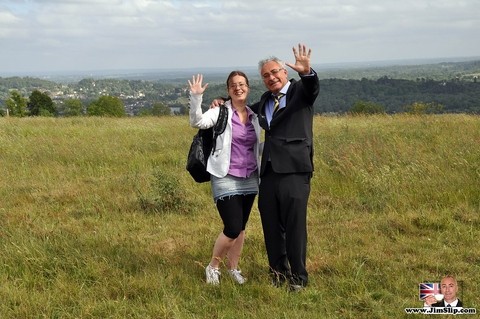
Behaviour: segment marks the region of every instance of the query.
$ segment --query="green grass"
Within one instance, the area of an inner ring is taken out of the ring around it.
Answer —
[[[204,284],[204,267],[210,258],[213,242],[221,229],[221,222],[211,199],[209,184],[195,184],[184,168],[187,151],[195,130],[188,127],[187,117],[110,119],[106,118],[0,118],[0,318],[408,318],[403,308],[422,306],[418,299],[418,283],[427,280],[437,280],[447,273],[455,274],[463,283],[461,296],[466,306],[480,309],[477,293],[480,285],[480,190],[480,117],[463,115],[415,116],[398,115],[362,117],[315,117],[315,168],[308,217],[309,240],[308,249],[309,288],[298,294],[270,286],[260,221],[256,206],[249,222],[241,267],[248,278],[247,285],[237,286],[226,276],[219,287],[209,287]]]

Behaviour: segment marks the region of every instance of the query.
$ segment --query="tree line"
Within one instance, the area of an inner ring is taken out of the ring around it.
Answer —
[[[413,103],[422,103],[432,105],[428,111],[432,113],[471,113],[476,114],[480,113],[480,84],[476,81],[461,81],[457,80],[443,81],[436,81],[429,79],[419,79],[415,81],[399,79],[392,79],[385,76],[376,80],[363,79],[359,80],[330,79],[321,81],[321,92],[316,101],[315,108],[317,113],[346,113],[359,101],[368,101],[382,106],[386,113],[396,113],[405,112]]]
[[[55,103],[47,93],[35,89],[28,98],[23,97],[18,91],[14,90],[10,92],[10,97],[6,100],[4,109],[0,109],[0,116],[7,116],[21,117],[32,116],[40,116],[53,117],[62,116],[66,117],[77,116],[97,116],[122,117],[127,115],[124,102],[119,97],[104,95],[91,101],[86,106],[81,99],[67,99],[63,100],[59,103]],[[141,111],[139,115],[163,116],[172,114],[170,108],[160,102],[153,103],[152,107]]]
[[[373,113],[398,113],[405,112],[444,113],[463,113],[480,114],[480,84],[475,77],[467,81],[455,78],[448,80],[435,80],[427,78],[419,78],[415,80],[397,79],[383,76],[377,79],[340,79],[336,78],[320,80],[320,93],[314,105],[316,114]],[[24,96],[25,89],[9,89],[7,97],[0,103],[0,116],[80,116],[85,115],[102,116],[151,115],[168,115],[172,113],[171,108],[173,105],[179,110],[175,113],[184,114],[188,111],[188,93],[185,86],[178,85],[153,84],[148,81],[108,79],[100,80],[89,79],[78,82],[75,90],[83,92],[83,98],[52,98],[52,83],[47,81],[48,88],[35,88],[28,97]],[[224,83],[215,83],[210,85],[204,96],[204,109],[215,98],[221,96],[225,97],[227,91]],[[262,80],[251,80],[249,100],[252,103],[258,100],[265,90]],[[28,78],[14,80],[25,87],[40,86],[46,82]]]

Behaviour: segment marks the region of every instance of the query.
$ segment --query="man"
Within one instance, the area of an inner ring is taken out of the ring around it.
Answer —
[[[259,62],[259,71],[267,90],[252,108],[259,116],[260,124],[265,131],[265,140],[261,166],[258,206],[260,212],[270,270],[275,285],[280,285],[287,281],[292,291],[302,290],[308,284],[308,274],[306,267],[307,229],[306,225],[307,207],[310,190],[310,182],[313,171],[313,127],[314,102],[319,93],[319,80],[317,74],[312,69],[310,63],[311,50],[304,45],[298,44],[298,50],[294,47],[295,64],[285,63],[274,57]],[[300,80],[288,79],[288,73],[285,64],[300,75]]]
[[[456,279],[452,276],[446,276],[441,280],[440,289],[442,294],[444,295],[444,299],[438,303],[434,296],[430,295],[425,298],[425,302],[424,306],[429,307],[463,307],[462,302],[458,299],[456,295],[458,291],[458,285]]]

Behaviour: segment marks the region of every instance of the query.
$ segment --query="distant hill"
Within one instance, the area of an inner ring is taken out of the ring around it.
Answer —
[[[466,59],[465,57],[462,61],[448,60],[415,60],[382,62],[360,63],[353,63],[346,65],[341,65],[319,66],[319,77],[333,79],[378,79],[385,76],[395,79],[415,80],[422,79],[429,79],[438,81],[455,79],[468,80],[472,80],[476,75],[477,79],[480,75],[480,57]]]
[[[314,65],[321,82],[321,93],[315,104],[315,112],[320,113],[345,113],[358,101],[369,101],[380,104],[390,113],[402,112],[405,106],[417,102],[441,104],[443,112],[452,113],[480,113],[480,58],[459,60],[422,61],[414,60],[340,64],[324,64]],[[17,90],[27,98],[34,89],[46,92],[56,101],[74,98],[82,100],[86,104],[102,95],[117,96],[123,100],[130,114],[137,114],[143,109],[151,107],[154,103],[161,102],[171,107],[180,108],[188,103],[187,97],[186,82],[193,74],[202,73],[210,85],[204,96],[204,101],[210,101],[217,96],[226,96],[225,80],[229,72],[234,69],[240,69],[250,77],[250,102],[256,101],[265,90],[263,83],[255,67],[219,67],[211,68],[156,70],[119,70],[69,73],[21,77],[22,76],[0,77],[0,111],[11,90]],[[293,77],[298,77],[295,73],[289,73]]]
[[[398,60],[341,63],[315,64],[314,67],[321,79],[337,78],[344,79],[376,79],[386,76],[391,78],[415,80],[422,77],[437,80],[444,80],[459,76],[467,77],[480,73],[480,56],[474,57]],[[59,83],[75,83],[85,78],[102,79],[118,79],[137,80],[158,81],[172,83],[183,83],[194,74],[201,73],[207,77],[210,83],[223,83],[228,73],[236,69],[244,71],[252,80],[260,79],[256,66],[233,66],[229,67],[216,67],[180,69],[152,69],[98,70],[54,72],[38,72],[15,74],[10,73],[4,74],[0,73],[0,77],[27,77],[43,79]]]

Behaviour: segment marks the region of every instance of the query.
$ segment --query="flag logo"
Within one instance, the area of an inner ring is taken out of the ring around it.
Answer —
[[[429,295],[440,294],[440,284],[438,283],[420,283],[419,286],[419,299],[422,300]]]

